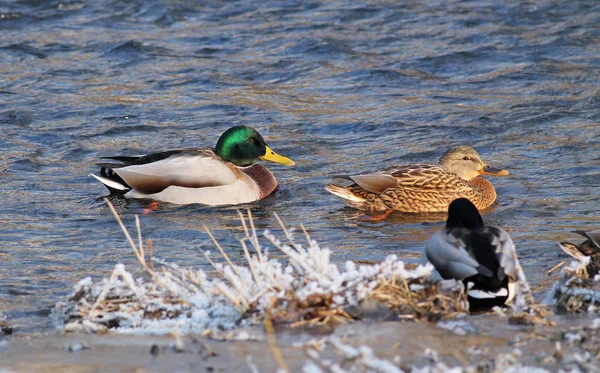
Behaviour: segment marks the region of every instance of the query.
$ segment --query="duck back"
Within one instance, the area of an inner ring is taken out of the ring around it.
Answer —
[[[500,234],[499,230],[494,227],[488,227],[472,230],[468,232],[469,237],[463,237],[464,242],[468,242],[468,248],[469,254],[480,264],[477,269],[478,273],[463,280],[464,284],[474,283],[469,292],[469,300],[472,311],[481,308],[488,309],[497,305],[499,306],[504,304],[509,297],[508,286],[509,280],[500,264],[499,259],[495,251],[496,247],[494,243],[498,241]]]

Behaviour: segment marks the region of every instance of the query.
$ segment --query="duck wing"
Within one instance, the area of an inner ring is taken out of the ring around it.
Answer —
[[[487,227],[475,230],[463,228],[447,228],[435,233],[428,242],[425,249],[427,258],[436,268],[444,278],[451,278],[463,280],[473,276],[481,276],[502,281],[508,276],[516,280],[519,276],[517,267],[518,265],[514,243],[504,230],[494,227]]]
[[[472,189],[468,182],[452,172],[449,172],[439,165],[429,164],[413,164],[393,167],[380,171],[367,174],[349,176],[353,181],[366,190],[377,193],[381,193],[388,189],[399,189],[418,190],[421,192],[433,191],[437,192],[458,193]]]
[[[135,165],[147,164],[164,160],[168,158],[189,155],[196,155],[199,153],[203,153],[209,156],[214,155],[213,150],[202,148],[185,148],[181,149],[178,149],[152,153],[146,155],[134,156],[106,156],[100,158],[108,159],[120,162],[120,167]],[[97,164],[101,165],[102,163]]]
[[[456,174],[448,171],[439,165],[427,164],[420,164],[418,165],[411,165],[396,169],[390,174],[398,181],[398,185],[406,189],[430,190],[434,191],[455,192],[471,189],[467,181],[463,179]]]
[[[176,186],[190,188],[198,188],[227,185],[231,184],[238,180],[239,173],[234,165],[224,161],[210,149],[188,148],[157,153],[136,157],[107,157],[121,163],[100,163],[102,176],[109,176],[115,173],[117,177],[111,179],[124,182],[128,187],[144,194],[152,194],[157,193],[171,186]]]
[[[479,273],[479,264],[474,258],[470,256],[467,247],[467,241],[463,239],[462,234],[457,234],[457,229],[444,229],[435,233],[427,243],[425,249],[426,258],[431,262],[442,277],[446,279],[453,279],[461,280],[470,277]]]
[[[486,227],[481,229],[447,228],[435,233],[426,245],[426,256],[443,278],[448,279],[452,278],[474,284],[468,294],[471,300],[476,299],[472,305],[477,309],[477,306],[496,305],[511,301],[516,292],[516,283],[520,277],[519,266],[514,245],[508,234],[504,230],[494,227]]]
[[[572,232],[579,234],[588,239],[589,239],[594,246],[595,244],[596,250],[589,250],[591,251],[588,255],[595,251],[600,251],[600,233],[596,233],[586,232],[582,230],[576,230]]]
[[[490,256],[484,254],[483,250],[478,251],[480,254],[475,254],[478,262],[486,266],[496,273],[497,277],[501,280],[508,276],[515,282],[520,278],[520,266],[518,262],[515,245],[507,232],[498,227],[488,226],[483,229],[483,239],[488,242],[495,255],[498,265],[495,269],[495,261],[490,260]]]
[[[576,245],[567,241],[561,241],[563,242],[559,242],[559,246],[566,254],[579,261],[582,261],[587,255],[582,252],[581,252],[580,248]]]

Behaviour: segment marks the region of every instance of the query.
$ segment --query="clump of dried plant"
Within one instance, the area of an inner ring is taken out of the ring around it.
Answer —
[[[147,277],[136,278],[121,265],[117,265],[110,279],[95,283],[89,278],[81,281],[65,302],[58,303],[54,311],[55,318],[67,330],[85,330],[101,332],[111,328],[126,332],[138,332],[167,333],[175,328],[185,332],[200,332],[207,329],[229,329],[238,325],[268,319],[275,323],[290,323],[294,326],[307,323],[342,322],[363,317],[360,313],[346,311],[351,307],[360,310],[360,305],[367,300],[379,302],[404,318],[434,320],[468,312],[467,302],[462,284],[453,281],[439,283],[428,280],[432,270],[431,264],[410,270],[395,256],[390,256],[380,263],[370,264],[359,264],[349,261],[340,267],[330,261],[330,250],[319,246],[302,226],[305,244],[300,244],[293,236],[294,230],[288,228],[277,218],[285,239],[285,243],[267,230],[263,235],[268,243],[286,255],[286,260],[269,259],[269,250],[261,244],[249,210],[247,218],[239,213],[245,236],[238,240],[247,260],[247,266],[233,264],[226,252],[210,231],[206,229],[223,260],[218,262],[205,250],[199,250],[213,268],[216,276],[201,270],[186,269],[151,256],[151,242],[143,243],[139,221],[136,216],[137,244],[128,232],[112,205],[107,201]]]
[[[549,304],[554,305],[561,310],[573,313],[590,312],[600,313],[600,274],[595,275],[593,278],[588,276],[586,269],[587,260],[573,262],[562,270],[563,275],[559,280],[554,283],[552,288],[546,297],[545,302]]]

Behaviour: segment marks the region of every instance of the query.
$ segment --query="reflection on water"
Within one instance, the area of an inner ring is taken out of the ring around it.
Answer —
[[[263,201],[239,208],[251,208],[258,229],[276,228],[273,215],[276,211],[288,225],[304,224],[315,239],[334,250],[334,260],[378,260],[395,253],[414,264],[427,238],[443,225],[444,216],[425,219],[396,215],[379,222],[367,222],[323,189],[332,174],[364,172],[397,163],[436,161],[448,147],[461,144],[473,145],[488,163],[511,170],[512,176],[492,179],[499,196],[499,205],[485,217],[488,223],[506,228],[514,238],[528,276],[539,293],[546,290],[552,278],[544,273],[564,257],[555,242],[568,237],[570,229],[598,230],[600,202],[595,198],[600,181],[598,144],[600,112],[598,24],[600,20],[600,4],[595,0],[564,2],[541,0],[496,2],[492,1],[364,2],[217,2],[203,4],[187,1],[6,1],[0,5],[0,146],[1,198],[0,308],[24,333],[51,327],[47,314],[54,302],[84,276],[105,276],[118,261],[135,267],[135,259],[101,197],[107,191],[87,175],[101,155],[135,154],[187,146],[213,146],[221,133],[232,125],[254,125],[273,148],[297,161],[295,169],[269,165],[282,184],[277,193]],[[141,218],[144,237],[153,237],[157,255],[177,263],[205,267],[197,246],[210,246],[202,225],[211,227],[235,261],[243,258],[236,239],[242,235],[235,207],[212,208],[162,204],[159,210]],[[118,207],[129,226],[147,202],[117,200]]]

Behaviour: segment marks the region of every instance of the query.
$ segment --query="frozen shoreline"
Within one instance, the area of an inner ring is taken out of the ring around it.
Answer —
[[[312,340],[318,340],[331,335],[352,346],[368,345],[377,357],[391,361],[400,357],[399,367],[409,371],[414,367],[427,367],[434,363],[432,352],[426,353],[426,349],[434,350],[441,361],[449,367],[480,367],[484,369],[498,363],[499,356],[502,361],[514,359],[511,363],[540,368],[556,371],[584,365],[576,360],[586,355],[583,346],[576,340],[570,342],[564,336],[577,325],[594,324],[591,316],[554,317],[558,327],[509,325],[505,319],[490,315],[479,315],[458,319],[459,326],[453,328],[413,322],[398,322],[360,321],[341,325],[331,331],[321,328],[300,327],[296,328],[283,327],[276,329],[277,344],[291,372],[301,371],[308,359],[303,346]],[[0,372],[86,372],[90,371],[147,372],[251,371],[247,361],[249,355],[260,372],[276,372],[278,366],[269,347],[264,330],[260,327],[250,327],[215,336],[186,335],[177,343],[176,338],[168,336],[135,336],[110,333],[101,335],[87,334],[52,334],[11,337],[0,344]],[[332,358],[339,362],[343,359],[330,347],[321,352],[322,358]],[[253,337],[244,341],[218,340],[228,335],[229,339],[240,333]],[[562,338],[560,354],[556,349],[557,338]],[[595,356],[590,356],[592,370],[597,361]],[[515,356],[516,348],[522,353]]]

